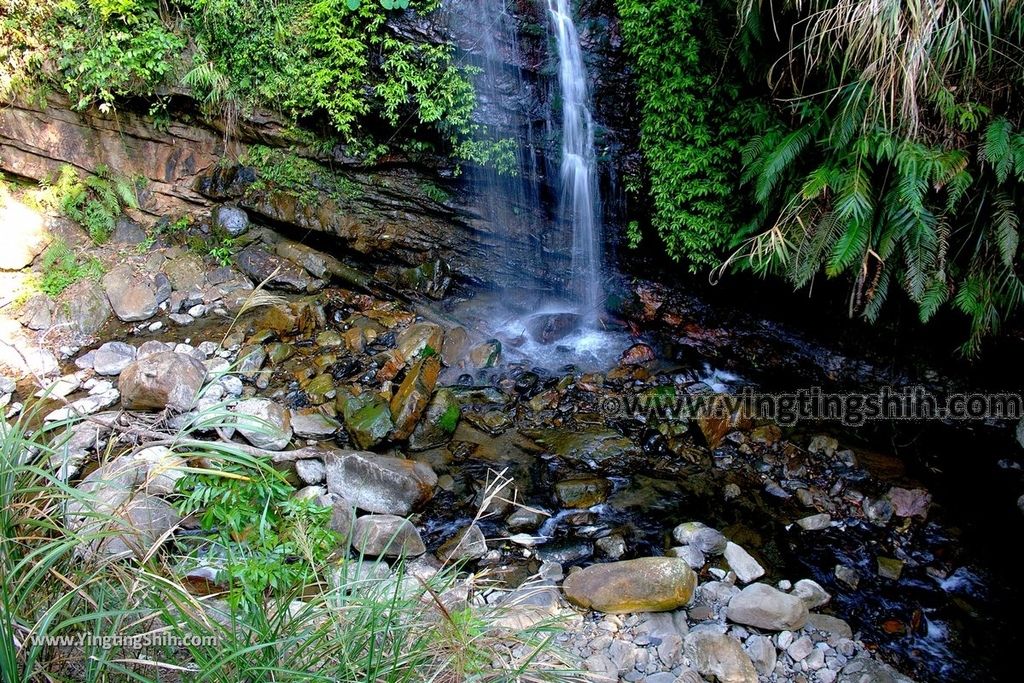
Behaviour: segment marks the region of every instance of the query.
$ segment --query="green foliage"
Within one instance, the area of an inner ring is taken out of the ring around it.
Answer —
[[[59,296],[63,291],[80,280],[88,278],[98,279],[103,275],[104,270],[99,260],[93,257],[83,260],[79,259],[63,240],[57,239],[48,247],[41,260],[41,274],[38,281],[38,286],[41,291],[53,297]]]
[[[451,404],[445,411],[438,420],[438,425],[442,431],[449,433],[453,433],[457,426],[461,413],[460,408],[458,404]]]
[[[183,496],[177,506],[182,515],[198,513],[201,527],[225,552],[224,579],[230,586],[230,598],[234,604],[262,608],[264,595],[268,592],[293,589],[313,580],[316,569],[339,544],[338,536],[328,528],[331,510],[312,501],[293,498],[294,490],[279,472],[268,466],[232,462],[224,465],[222,471],[188,475],[180,480],[177,489]]]
[[[779,10],[747,8],[747,64],[776,64],[774,102],[760,108],[752,118],[759,133],[743,148],[744,179],[762,210],[738,236],[746,239],[727,264],[737,262],[756,271],[784,275],[798,287],[809,285],[818,273],[852,281],[848,311],[876,321],[894,285],[916,304],[923,323],[949,305],[969,317],[970,331],[962,350],[967,356],[979,353],[981,340],[1024,303],[1024,285],[1020,278],[1019,216],[1024,209],[1024,143],[1021,90],[1024,79],[1024,15],[1012,2],[958,3],[958,12],[923,11],[918,0],[909,3],[884,0],[862,14],[859,1],[838,7],[823,0],[795,0]],[[793,25],[801,37],[794,44],[775,42],[757,27],[769,21]]]
[[[138,208],[135,182],[115,176],[106,166],[99,166],[95,175],[88,175],[83,181],[71,165],[63,165],[54,180],[41,183],[40,202],[45,205],[60,210],[62,214],[84,226],[95,244],[105,243],[114,229],[116,220],[126,207]]]
[[[257,180],[248,187],[248,192],[282,191],[293,195],[303,204],[314,205],[319,199],[322,192],[339,204],[358,197],[361,191],[357,183],[340,173],[332,171],[312,160],[298,155],[293,152],[257,145],[250,147],[241,162],[252,167],[256,171]]]
[[[735,207],[735,179],[739,152],[738,125],[729,108],[737,101],[737,89],[720,78],[723,58],[713,50],[716,19],[726,14],[716,3],[701,3],[694,0],[617,0],[626,48],[633,61],[637,77],[637,98],[641,111],[641,146],[649,171],[649,191],[653,206],[652,222],[672,259],[686,259],[691,270],[717,262],[718,250],[729,242]],[[639,225],[631,227],[627,237],[634,246],[640,239]]]

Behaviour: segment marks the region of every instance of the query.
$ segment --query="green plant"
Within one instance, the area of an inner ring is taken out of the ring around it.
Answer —
[[[208,252],[209,256],[215,260],[220,266],[225,267],[229,266],[232,262],[235,247],[233,238],[229,237],[221,238],[215,245],[210,247]]]
[[[426,183],[422,186],[423,194],[436,203],[445,204],[451,200],[451,195],[445,190],[433,183]]]
[[[455,430],[461,415],[460,407],[456,404],[451,404],[438,419],[438,425],[442,431],[452,434]]]
[[[57,239],[45,251],[41,260],[41,273],[38,280],[38,286],[41,291],[53,297],[59,296],[63,291],[80,280],[88,278],[98,279],[104,274],[104,269],[99,260],[94,257],[81,260],[68,246],[63,240]]]
[[[103,244],[114,230],[116,220],[127,207],[138,208],[136,182],[115,176],[107,166],[98,166],[95,175],[87,175],[83,181],[74,167],[64,164],[58,172],[56,178],[42,182],[38,200],[42,205],[57,209],[64,215],[84,226],[95,244]]]

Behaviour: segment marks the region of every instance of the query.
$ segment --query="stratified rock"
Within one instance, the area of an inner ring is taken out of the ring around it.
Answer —
[[[238,416],[236,429],[254,446],[268,450],[279,451],[285,449],[291,441],[293,433],[291,426],[290,411],[271,400],[262,398],[254,398],[239,402],[233,409]]]
[[[431,355],[440,354],[444,343],[444,331],[438,324],[427,322],[411,324],[401,331],[396,338],[396,347],[403,358],[410,361],[416,359],[426,352]]]
[[[711,628],[695,628],[686,635],[684,642],[684,648],[686,655],[700,674],[710,680],[715,680],[721,683],[757,683],[758,676],[751,659],[736,640]]]
[[[363,449],[372,448],[388,437],[394,426],[389,405],[382,397],[375,393],[368,391],[356,396],[343,393],[338,402],[342,412],[345,428],[355,445]]]
[[[426,553],[426,548],[415,526],[403,517],[387,514],[371,514],[356,519],[352,535],[352,546],[358,553],[373,557],[413,557]]]
[[[393,437],[399,440],[406,439],[412,434],[432,395],[440,369],[440,362],[438,356],[431,356],[420,360],[410,367],[405,378],[392,399],[390,405],[391,414],[395,427]]]
[[[734,622],[767,630],[796,630],[802,628],[807,621],[809,613],[806,604],[798,597],[784,593],[766,584],[756,583],[748,586],[729,601],[727,615],[728,619]]]
[[[669,611],[684,606],[690,601],[696,586],[696,575],[686,562],[677,558],[657,557],[648,557],[603,564],[592,565],[569,575],[563,583],[563,590],[570,602],[581,607],[608,613],[646,612]]]
[[[125,322],[130,322],[146,320],[154,316],[159,309],[159,305],[170,297],[171,291],[170,282],[160,273],[154,276],[135,272],[130,265],[125,264],[114,268],[103,277],[102,283],[110,304],[118,318]]]
[[[136,358],[136,349],[131,345],[116,341],[105,343],[96,350],[93,356],[93,368],[97,374],[107,376],[117,376]]]
[[[452,282],[451,269],[447,262],[441,259],[434,259],[413,268],[403,270],[399,275],[399,280],[405,287],[423,294],[438,301],[443,298]]]
[[[564,507],[578,509],[589,508],[604,502],[607,498],[611,490],[611,484],[607,479],[595,477],[587,477],[583,478],[576,478],[560,481],[555,484],[556,495]]]
[[[473,524],[462,529],[440,546],[436,553],[438,558],[445,562],[454,561],[454,562],[475,560],[484,556],[488,550],[485,536],[477,524]]]
[[[249,219],[247,214],[244,210],[237,207],[225,205],[221,205],[214,208],[211,214],[212,223],[214,227],[222,230],[232,237],[236,237],[243,234],[248,230],[249,224]]]
[[[747,551],[737,544],[730,541],[727,544],[724,552],[724,556],[730,568],[736,573],[738,580],[742,583],[749,583],[759,578],[765,574],[765,570]]]
[[[438,477],[428,465],[410,460],[357,451],[332,451],[325,461],[327,489],[342,496],[360,509],[370,512],[407,515],[431,499]]]
[[[461,415],[461,411],[458,401],[453,392],[448,389],[443,388],[436,391],[422,418],[416,426],[409,440],[409,447],[414,450],[424,450],[446,444],[451,438],[458,424]]]
[[[167,408],[178,411],[184,411],[192,408],[206,376],[206,367],[192,356],[166,351],[138,358],[126,367],[120,374],[119,383],[122,405],[129,410],[160,410]]]

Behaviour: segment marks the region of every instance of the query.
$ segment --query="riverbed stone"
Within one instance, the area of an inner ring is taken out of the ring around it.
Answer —
[[[710,627],[701,627],[690,630],[684,641],[684,652],[698,672],[706,678],[716,680],[720,683],[757,683],[758,679],[757,672],[750,658],[737,641],[729,636]]]
[[[161,273],[154,275],[135,272],[130,265],[124,264],[113,269],[102,278],[102,284],[113,311],[119,319],[125,322],[133,322],[147,320],[155,315],[161,303],[170,297],[171,289],[166,277]]]
[[[263,449],[277,451],[284,450],[290,443],[293,435],[290,412],[288,409],[271,400],[263,398],[252,398],[240,402],[234,407],[234,411],[239,417],[236,422],[236,428],[252,445]]]
[[[238,207],[226,205],[222,205],[214,208],[211,214],[211,219],[214,227],[224,231],[230,236],[235,237],[242,235],[249,229],[249,219],[245,210]]]
[[[759,674],[767,676],[771,674],[775,668],[777,660],[777,651],[775,646],[770,637],[762,635],[756,634],[748,637],[745,642],[744,648],[755,668]]]
[[[64,292],[54,314],[54,324],[70,329],[85,337],[91,337],[98,334],[114,313],[101,282],[87,278],[72,285]]]
[[[607,479],[596,477],[580,477],[560,481],[555,484],[556,496],[564,507],[572,509],[583,509],[592,507],[605,501],[611,490],[611,483]]]
[[[731,599],[728,604],[727,617],[732,622],[763,629],[776,631],[801,629],[806,623],[809,613],[806,604],[798,597],[784,593],[767,584],[755,583],[746,587]]]
[[[128,410],[160,410],[167,408],[178,411],[191,410],[206,377],[206,369],[201,362],[191,356],[165,351],[136,359],[121,372],[118,383],[122,404]]]
[[[389,405],[380,395],[368,391],[354,396],[344,391],[338,399],[338,404],[341,409],[345,428],[355,445],[362,449],[372,448],[388,437],[394,426]]]
[[[673,530],[673,538],[682,545],[693,545],[706,555],[720,555],[725,552],[729,542],[721,532],[700,522],[687,522],[676,526]]]
[[[759,578],[765,574],[765,570],[747,551],[737,544],[730,541],[728,541],[724,553],[725,559],[741,583],[749,583]]]
[[[797,520],[796,524],[806,531],[814,531],[826,529],[830,526],[832,519],[828,513],[822,513],[811,515]]]
[[[913,683],[911,679],[901,674],[884,662],[866,657],[858,657],[846,665],[840,673],[836,683]]]
[[[430,466],[415,461],[359,451],[339,450],[330,452],[325,461],[327,490],[344,497],[358,508],[369,512],[407,515],[430,500],[438,481],[437,476]]]
[[[525,430],[523,434],[554,455],[566,461],[583,463],[595,467],[618,464],[639,455],[639,449],[631,440],[612,430],[596,428],[572,432],[559,429],[543,429]]]
[[[810,611],[828,603],[831,598],[830,594],[818,583],[810,579],[800,579],[793,587],[791,593],[803,600]]]
[[[440,354],[444,343],[444,332],[440,325],[429,322],[421,322],[410,325],[397,334],[396,341],[396,348],[404,359],[411,361],[420,357],[429,348],[433,354]]]
[[[405,378],[390,402],[390,409],[394,427],[393,437],[398,440],[407,439],[413,432],[433,393],[440,370],[439,357],[431,356],[420,360],[410,367]]]
[[[569,575],[563,583],[563,590],[570,602],[578,606],[608,613],[647,612],[670,611],[686,605],[692,597],[696,586],[696,575],[686,562],[678,558],[658,557],[646,557],[636,559],[592,565]]]
[[[826,614],[819,614],[811,613],[807,624],[807,628],[813,628],[817,630],[832,634],[839,638],[852,639],[853,637],[852,629],[846,621],[840,618]]]
[[[370,514],[355,519],[352,535],[352,545],[357,552],[374,557],[414,557],[426,553],[426,548],[416,527],[408,520],[399,516],[388,514]]]
[[[491,339],[475,346],[469,351],[469,360],[473,367],[480,369],[493,367],[497,365],[500,361],[502,350],[502,345],[500,341],[496,339]]]
[[[436,391],[425,411],[422,419],[418,422],[409,439],[409,447],[414,450],[424,450],[444,445],[450,440],[458,424],[461,414],[459,403],[454,393],[445,387]]]
[[[340,423],[336,420],[319,412],[306,410],[300,411],[292,410],[291,415],[291,426],[296,437],[314,439],[326,439],[336,434],[341,427]]]
[[[115,341],[106,343],[97,348],[94,354],[92,367],[97,374],[107,376],[117,376],[136,358],[136,348],[126,343]]]
[[[460,530],[452,537],[443,543],[437,551],[437,557],[444,562],[454,561],[452,562],[469,561],[479,559],[485,556],[488,549],[485,536],[478,525],[473,524]]]

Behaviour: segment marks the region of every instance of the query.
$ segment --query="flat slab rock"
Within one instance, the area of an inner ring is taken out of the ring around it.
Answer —
[[[428,465],[407,459],[377,455],[369,452],[339,450],[330,452],[325,461],[327,490],[345,498],[358,508],[367,512],[392,514],[405,516],[431,499],[438,481],[437,475]]]

